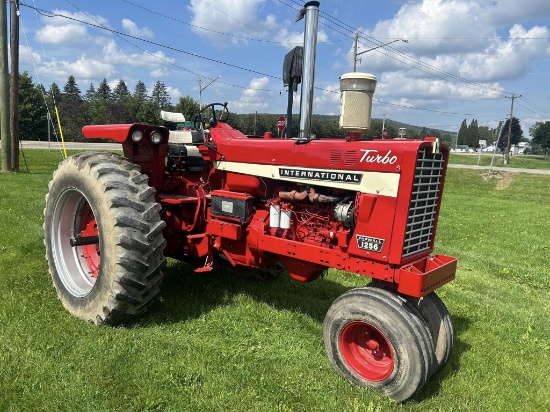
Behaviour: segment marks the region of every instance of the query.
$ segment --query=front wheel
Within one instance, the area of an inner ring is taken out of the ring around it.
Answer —
[[[431,293],[421,298],[417,298],[409,297],[408,299],[416,308],[424,320],[431,334],[435,357],[434,368],[432,375],[436,374],[446,365],[450,358],[453,349],[454,331],[450,315],[444,303],[435,292]]]
[[[423,386],[430,375],[433,361],[433,346],[428,330],[416,309],[405,299],[393,292],[378,288],[366,287],[351,290],[340,296],[328,310],[323,326],[324,341],[326,352],[333,367],[357,385],[379,391],[398,402],[402,402],[410,398]]]
[[[155,190],[147,185],[148,176],[141,174],[138,166],[113,153],[82,153],[68,158],[61,162],[49,185],[44,214],[46,256],[54,286],[63,305],[72,315],[96,324],[118,324],[144,312],[157,295],[162,277],[161,268],[166,263],[162,252],[166,243],[162,235],[165,224],[159,217],[160,206],[154,199]]]

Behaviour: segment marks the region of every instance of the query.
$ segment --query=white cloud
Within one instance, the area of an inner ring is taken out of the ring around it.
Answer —
[[[486,0],[482,2],[485,6],[485,18],[489,22],[500,26],[523,22],[521,21],[533,20],[550,17],[550,2],[547,0],[532,0],[519,2],[518,0]]]
[[[146,67],[152,70],[158,69],[163,65],[167,63],[173,63],[176,59],[168,57],[163,51],[137,53],[127,54],[122,51],[114,40],[108,39],[103,48],[103,55],[106,62],[116,65],[128,65],[136,67]]]
[[[242,0],[238,1],[230,0],[219,0],[213,1],[191,0],[188,7],[193,16],[192,23],[193,24],[210,30],[205,30],[194,27],[193,31],[214,41],[222,39],[226,41],[225,36],[214,31],[229,33],[242,36],[258,38],[264,37],[256,32],[276,28],[275,16],[267,16],[263,21],[258,18],[258,13],[265,0]],[[232,42],[236,44],[245,40],[233,38]]]
[[[324,113],[328,110],[334,109],[334,107],[339,108],[340,100],[340,87],[339,83],[334,83],[336,84],[329,85],[323,88],[323,90],[314,90],[314,103],[315,111]]]
[[[75,76],[77,78],[82,78],[87,79],[108,77],[113,76],[116,72],[116,68],[112,64],[104,63],[102,60],[90,59],[83,55],[75,62],[64,61],[66,60],[58,61],[55,59],[44,63],[38,71],[50,75],[53,73],[60,77],[67,77],[71,75]]]
[[[492,87],[492,93],[485,93],[486,89],[481,88],[479,85],[472,85],[466,86],[438,79],[430,78],[411,78],[406,70],[398,72],[385,72],[378,80],[377,86],[374,97],[382,99],[386,96],[398,96],[413,99],[424,99],[425,101],[442,99],[446,100],[451,99],[491,99],[496,98],[495,93],[499,91],[503,91],[503,88],[496,83],[487,84],[487,87]]]
[[[177,101],[182,95],[181,91],[177,88],[174,88],[170,86],[166,86],[166,89],[172,101]]]
[[[170,72],[165,68],[157,68],[159,69],[155,69],[150,72],[150,76],[154,78],[158,78],[165,77],[169,76]]]
[[[93,15],[89,13],[79,12],[74,13],[66,10],[60,9],[55,9],[51,12],[55,15],[51,17],[42,16],[41,20],[49,25],[62,26],[73,20],[70,19],[80,20],[88,23],[110,27],[107,19],[99,15]]]
[[[549,56],[549,27],[536,26],[527,28],[519,24],[508,27],[511,16],[517,16],[516,22],[535,17],[550,16],[550,1],[533,0],[538,6],[538,15],[530,2],[523,2],[520,7],[518,0],[486,0],[482,1],[456,0],[418,0],[405,3],[393,18],[378,22],[372,30],[360,29],[369,36],[359,45],[359,52],[380,44],[368,40],[373,38],[385,42],[395,39],[409,39],[409,44],[397,42],[389,46],[407,55],[383,49],[372,50],[361,56],[362,60],[358,65],[358,71],[368,71],[379,75],[379,85],[375,96],[404,96],[411,99],[478,99],[497,98],[504,89],[498,82],[517,79],[529,72],[534,62]],[[353,46],[347,52],[348,64],[353,61]],[[501,38],[502,28],[509,28],[508,38]],[[427,106],[425,101],[418,104],[423,107]]]
[[[285,27],[279,29],[274,38],[278,42],[279,42],[286,48],[291,49],[299,45],[303,45],[304,40],[304,32],[289,32]],[[317,34],[317,43],[327,42],[328,36],[324,30],[320,29]]]
[[[41,56],[37,53],[33,52],[32,49],[27,46],[23,45],[19,45],[19,61],[21,65],[40,65],[41,61],[42,61]]]
[[[50,44],[61,45],[61,44],[68,45],[89,42],[90,38],[86,27],[81,24],[65,24],[67,25],[57,26],[50,25],[40,28],[36,33],[37,40]]]
[[[42,16],[42,22],[46,24],[38,30],[35,35],[36,39],[45,43],[59,45],[63,44],[67,45],[90,42],[90,37],[86,25],[77,21],[78,20],[95,25],[109,27],[108,20],[99,15],[92,15],[81,12],[75,13],[60,9],[56,9],[51,12],[56,15],[52,17]]]
[[[227,33],[238,36],[264,40],[272,40],[282,43],[285,48],[292,48],[303,43],[303,32],[290,32],[285,26],[292,24],[287,21],[279,23],[273,14],[261,15],[266,0],[242,0],[238,1],[230,0],[205,1],[201,0],[191,0],[189,8],[193,16],[192,24],[205,29],[194,27],[193,31],[200,35],[208,38],[218,45],[228,41],[226,36],[221,33]],[[318,33],[318,42],[324,42],[329,38],[321,28]],[[247,44],[248,40],[237,37],[233,37],[231,41],[234,44]]]
[[[146,27],[140,28],[136,25],[136,23],[129,19],[122,19],[122,25],[125,31],[132,36],[146,39],[150,39],[154,37],[154,33],[150,29]]]
[[[268,99],[271,92],[268,92],[260,89],[266,89],[269,84],[269,79],[265,76],[260,78],[254,78],[250,81],[249,88],[244,90],[239,100],[229,102],[229,106],[235,113],[249,113],[252,111],[259,111],[266,110],[269,106]]]
[[[526,74],[533,62],[548,55],[548,51],[540,48],[540,41],[528,39],[522,40],[517,38],[548,38],[550,35],[550,30],[546,27],[542,27],[536,26],[529,30],[527,30],[520,25],[514,25],[509,32],[509,38],[507,41],[495,42],[491,48],[482,53],[473,53],[466,56],[463,63],[459,67],[459,74],[463,77],[483,81],[516,79]]]

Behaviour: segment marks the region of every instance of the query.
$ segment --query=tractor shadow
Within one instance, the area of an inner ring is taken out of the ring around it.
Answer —
[[[240,276],[223,269],[218,269],[201,274],[193,272],[192,268],[185,263],[170,261],[169,265],[163,270],[165,277],[161,287],[161,297],[141,319],[137,319],[133,327],[147,326],[152,324],[161,325],[178,323],[198,318],[202,315],[224,306],[232,305],[236,297],[246,295],[257,301],[262,302],[278,310],[286,310],[304,314],[322,323],[326,312],[336,298],[351,288],[326,279],[320,278],[310,283],[302,283],[295,281],[284,271],[277,276],[264,279],[253,277]],[[370,281],[365,277],[365,285]]]
[[[336,298],[356,286],[346,286],[325,278],[320,278],[310,283],[301,283],[294,280],[284,271],[276,277],[262,280],[251,277],[242,277],[221,269],[201,274],[194,273],[192,268],[184,263],[171,261],[164,271],[165,278],[161,286],[161,297],[144,316],[134,321],[129,327],[142,328],[175,324],[195,319],[221,307],[233,305],[238,296],[245,295],[279,310],[285,310],[308,316],[322,324],[326,313]],[[436,396],[441,389],[442,383],[459,372],[463,353],[470,349],[470,345],[460,337],[468,330],[471,322],[469,319],[451,314],[454,328],[454,348],[450,359],[447,364],[437,375],[430,377],[423,389],[406,403],[415,404]],[[367,285],[371,279],[365,277],[363,285]]]

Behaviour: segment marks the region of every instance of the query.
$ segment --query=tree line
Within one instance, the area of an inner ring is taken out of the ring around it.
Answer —
[[[63,134],[67,141],[84,141],[81,131],[83,126],[90,124],[105,124],[141,122],[155,124],[159,124],[160,110],[173,108],[170,102],[170,97],[165,85],[159,81],[156,82],[150,95],[143,81],[138,81],[132,94],[124,81],[120,80],[112,89],[104,78],[96,88],[92,82],[86,91],[82,93],[73,76],[70,75],[62,90],[54,81],[47,90],[40,84],[34,84],[31,76],[25,72],[19,74],[19,102],[20,138],[27,140],[47,140],[48,126],[47,113],[50,112],[55,121],[56,117],[55,108],[57,108],[63,130]]]
[[[142,123],[162,125],[160,110],[165,110],[183,113],[187,120],[193,121],[199,110],[199,102],[189,96],[180,97],[178,103],[173,105],[165,84],[157,80],[150,95],[143,81],[138,81],[131,93],[123,79],[112,89],[104,78],[96,87],[92,82],[83,93],[73,76],[69,76],[62,90],[54,81],[47,90],[41,84],[35,84],[27,72],[19,74],[19,96],[20,138],[26,140],[48,140],[47,105],[56,125],[56,116],[54,108],[57,106],[65,140],[70,141],[84,141],[81,131],[82,127],[89,124]],[[277,114],[232,114],[228,121],[231,126],[247,135],[263,135],[268,131],[277,137]],[[314,116],[312,122],[312,133],[321,138],[326,137],[345,138],[346,132],[338,127],[338,116]],[[407,138],[421,138],[427,136],[438,137],[442,142],[452,145],[454,140],[451,135],[438,130],[418,127],[407,129]],[[363,132],[363,137],[367,139],[382,137],[382,121],[373,119],[370,130]],[[399,133],[398,127],[387,122],[386,127],[388,138],[396,138]],[[292,135],[298,137],[299,119],[297,114],[292,121]]]
[[[480,141],[485,141],[487,146],[494,144],[498,140],[497,147],[502,150],[505,150],[507,145],[510,120],[509,118],[502,126],[502,133],[499,128],[490,128],[486,126],[479,126],[477,119],[473,119],[468,126],[466,119],[464,119],[459,130],[456,143],[459,145],[466,145],[472,148],[480,148]],[[528,139],[523,136],[523,131],[521,127],[520,122],[516,117],[513,117],[510,138],[510,145],[516,145],[522,141],[528,141]]]

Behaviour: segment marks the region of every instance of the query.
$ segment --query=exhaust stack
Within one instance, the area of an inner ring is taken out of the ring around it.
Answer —
[[[305,14],[305,26],[303,56],[303,70],[301,94],[300,109],[300,122],[299,139],[307,140],[311,140],[312,107],[313,103],[314,78],[315,66],[319,8],[320,4],[318,1],[308,1],[300,12],[296,21],[301,19]]]

